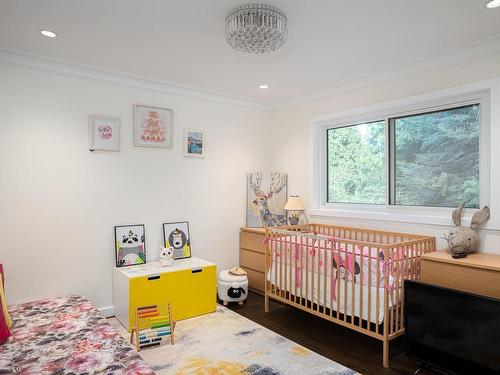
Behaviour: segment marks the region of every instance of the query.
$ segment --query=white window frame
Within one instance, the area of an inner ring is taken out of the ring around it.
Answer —
[[[389,120],[393,118],[423,113],[479,103],[480,109],[480,207],[490,204],[490,89],[477,90],[456,92],[452,94],[443,95],[438,93],[425,95],[342,112],[335,115],[328,115],[312,119],[310,125],[310,148],[311,152],[310,173],[311,182],[310,191],[310,216],[342,217],[357,219],[365,219],[436,225],[450,225],[452,208],[435,207],[389,205],[389,175],[386,171],[386,205],[346,203],[327,203],[327,129],[384,120],[386,128],[386,148],[390,147],[389,140]],[[473,214],[478,209],[465,209],[464,214],[463,225],[468,225]],[[389,153],[386,149],[385,156],[385,172],[389,167]]]

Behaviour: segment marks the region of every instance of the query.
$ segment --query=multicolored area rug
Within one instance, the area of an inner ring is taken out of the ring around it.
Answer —
[[[237,374],[270,375],[292,374],[311,375],[354,375],[356,372],[311,351],[222,306],[218,306],[215,313],[202,316],[178,322],[175,329],[175,345],[165,344],[159,347],[141,350],[140,354],[143,358],[159,375],[168,374],[184,375],[193,374],[199,375],[218,374],[222,375]],[[125,338],[129,339],[129,334],[115,318],[113,323]]]

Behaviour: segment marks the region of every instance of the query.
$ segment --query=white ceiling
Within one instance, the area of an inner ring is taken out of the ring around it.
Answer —
[[[52,58],[238,96],[272,102],[294,97],[358,77],[370,75],[385,69],[410,63],[448,50],[457,48],[500,33],[500,8],[488,10],[484,5],[486,0],[271,0],[267,2],[284,10],[288,16],[289,34],[287,45],[275,52],[263,55],[249,55],[232,50],[224,40],[224,18],[233,7],[252,1],[227,0],[84,0],[1,0],[0,5],[0,46]],[[44,38],[38,33],[42,29],[51,29],[59,35],[54,39]],[[258,89],[258,85],[265,83],[271,87],[267,90]]]

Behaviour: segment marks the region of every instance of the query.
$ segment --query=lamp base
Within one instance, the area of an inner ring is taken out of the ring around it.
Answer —
[[[290,225],[298,225],[299,221],[299,218],[297,217],[291,216],[289,219]]]

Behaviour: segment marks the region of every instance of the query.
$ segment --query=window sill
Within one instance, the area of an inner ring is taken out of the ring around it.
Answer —
[[[331,217],[346,218],[362,220],[371,220],[392,222],[418,224],[448,227],[453,227],[452,216],[453,208],[435,208],[431,207],[427,208],[419,207],[398,207],[359,205],[342,205],[332,206],[323,206],[309,211],[309,216],[324,217]],[[472,209],[465,209],[462,221],[462,226],[469,226],[471,221],[472,215],[478,210]],[[482,229],[493,230],[499,230],[500,226],[490,221],[480,228]]]

